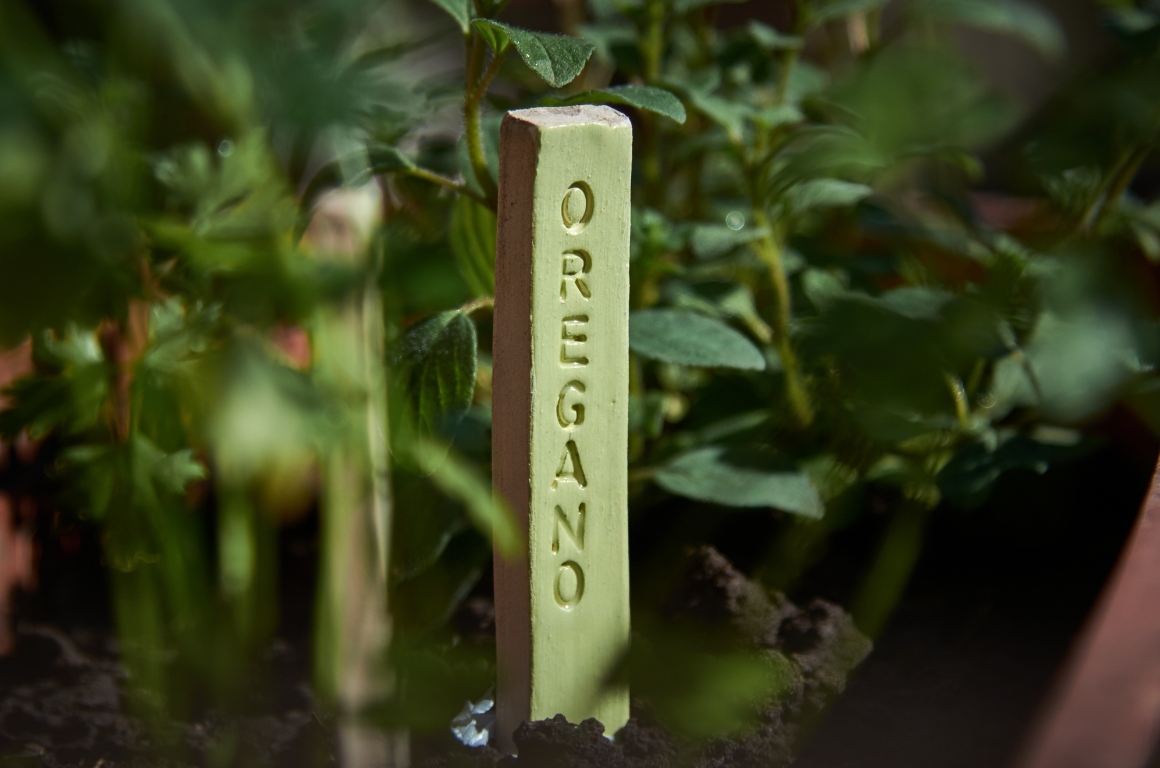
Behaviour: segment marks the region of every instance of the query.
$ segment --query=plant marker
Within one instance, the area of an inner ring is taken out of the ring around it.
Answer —
[[[519,110],[506,114],[501,129],[494,344],[493,425],[493,482],[524,528],[528,552],[512,561],[496,553],[495,577],[498,671],[497,698],[498,733],[501,745],[510,747],[512,733],[521,721],[564,715],[571,723],[595,716],[612,735],[630,716],[627,686],[609,686],[607,677],[627,649],[629,640],[627,511],[628,302],[632,123],[622,114],[603,105]]]

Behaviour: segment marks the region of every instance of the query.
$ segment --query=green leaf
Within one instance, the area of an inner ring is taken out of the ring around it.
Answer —
[[[735,230],[727,226],[710,224],[697,224],[693,226],[690,242],[690,246],[695,256],[700,259],[712,259],[724,256],[738,247],[749,243],[765,235],[768,231],[763,228],[751,227]]]
[[[543,103],[551,105],[558,104],[607,104],[626,105],[656,113],[683,124],[687,118],[685,107],[678,97],[669,90],[655,87],[630,84],[583,92],[563,100],[551,98],[544,99]]]
[[[378,144],[368,147],[368,153],[370,164],[369,175],[379,175],[402,170],[409,170],[414,168],[415,164],[400,152],[396,147],[383,144]],[[366,177],[360,177],[353,182],[355,186],[366,182],[370,179]]]
[[[489,535],[502,553],[513,556],[521,550],[523,538],[512,513],[505,503],[493,492],[490,484],[477,473],[475,469],[457,454],[435,440],[419,436],[414,446],[416,462],[442,492],[464,504],[473,523],[485,534]]]
[[[476,19],[471,23],[497,55],[504,53],[510,44],[514,46],[523,62],[550,85],[557,88],[566,85],[579,75],[595,48],[594,44],[584,39],[526,30],[488,19]]]
[[[722,322],[690,311],[665,309],[651,309],[632,312],[629,323],[630,346],[637,354],[664,362],[697,367],[718,367],[748,370],[765,370],[766,362],[760,350],[746,337]]]
[[[787,202],[791,211],[798,215],[818,208],[851,206],[872,194],[873,190],[868,185],[835,179],[822,178],[809,180],[796,185],[787,192]]]
[[[768,51],[796,50],[801,48],[804,42],[800,36],[786,34],[769,25],[756,20],[752,20],[746,25],[750,35],[756,43]]]
[[[495,257],[497,222],[495,214],[489,209],[466,196],[460,196],[453,209],[450,237],[451,246],[460,270],[474,295],[478,297],[494,295],[495,290]]]
[[[987,445],[984,441],[966,445],[938,474],[938,484],[943,497],[963,507],[976,507],[985,501],[995,483],[1003,473],[1019,469],[1030,470],[1043,475],[1051,465],[1078,458],[1090,449],[1091,445],[1083,440],[1079,433],[1058,428],[1042,427],[1028,435],[1011,434],[1002,437],[997,446]]]
[[[410,400],[419,425],[425,434],[437,434],[455,426],[470,406],[474,390],[477,362],[477,338],[474,324],[469,317],[459,310],[450,310],[438,314],[414,327],[406,334],[399,355],[409,382]]]
[[[472,0],[429,0],[433,3],[448,13],[457,23],[460,26],[462,33],[467,34],[473,13]]]
[[[969,26],[1014,37],[1031,45],[1046,58],[1059,59],[1065,53],[1066,39],[1059,23],[1049,12],[1039,6],[1017,0],[923,0],[914,6],[916,12],[926,17]]]
[[[708,70],[672,82],[673,86],[685,94],[691,106],[724,128],[733,140],[740,140],[743,133],[744,121],[755,112],[749,104],[715,94],[721,83],[720,71]]]
[[[764,128],[768,129],[783,125],[795,123],[803,121],[805,117],[801,110],[792,104],[782,104],[761,109],[753,115],[754,121]]]
[[[847,291],[839,278],[829,272],[811,267],[802,274],[801,281],[803,291],[817,310],[822,311],[834,300],[842,296]]]
[[[722,446],[709,446],[695,449],[679,455],[661,468],[655,476],[657,484],[671,493],[703,501],[737,507],[770,507],[812,519],[821,519],[824,514],[824,505],[814,485],[804,472],[778,461],[765,450],[752,447],[727,448]]]
[[[160,489],[176,495],[183,493],[188,484],[206,477],[205,467],[195,458],[192,449],[183,449],[169,454],[158,453],[153,462],[152,472],[154,481]]]

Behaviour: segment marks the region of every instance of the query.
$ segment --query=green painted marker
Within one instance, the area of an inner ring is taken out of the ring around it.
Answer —
[[[627,649],[630,631],[627,530],[627,431],[631,122],[622,114],[604,105],[517,110],[506,114],[501,131],[494,353],[493,426],[493,482],[524,526],[529,549],[521,559],[507,560],[496,554],[495,578],[498,666],[497,711],[499,744],[510,747],[512,733],[522,720],[565,715],[572,723],[595,716],[612,735],[629,717],[628,688],[608,685],[608,674]]]

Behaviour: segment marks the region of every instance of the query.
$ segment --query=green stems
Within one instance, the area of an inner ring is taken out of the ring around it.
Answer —
[[[813,421],[814,413],[809,396],[789,335],[791,308],[789,288],[783,260],[783,246],[765,212],[759,205],[754,205],[754,225],[765,230],[765,234],[754,244],[755,252],[769,270],[775,303],[775,315],[772,329],[774,342],[782,361],[787,397],[796,419],[801,427],[809,426]]]
[[[485,206],[489,205],[487,198],[479,194],[464,184],[431,171],[420,167],[413,167],[401,172],[416,178],[421,179],[450,190],[458,194],[468,197]]]
[[[643,43],[643,74],[646,84],[652,84],[659,79],[660,75],[664,43],[664,17],[665,3],[661,0],[648,0],[646,7],[646,28]]]
[[[888,524],[874,559],[852,604],[851,610],[858,628],[873,639],[880,635],[901,599],[921,552],[924,535],[931,510],[921,502],[908,499],[895,511]]]
[[[1079,228],[1080,233],[1087,234],[1095,231],[1106,216],[1118,203],[1143,162],[1152,151],[1153,145],[1150,141],[1125,151],[1118,159],[1102,182],[1100,192],[1096,195],[1081,221]]]
[[[799,54],[797,49],[791,49],[782,52],[779,65],[775,94],[775,104],[779,106],[785,103],[788,90],[789,81],[793,70],[796,66]]]
[[[484,193],[487,205],[494,210],[496,206],[497,190],[490,172],[484,148],[481,126],[481,103],[491,81],[498,72],[506,51],[496,52],[486,70],[480,73],[484,52],[478,33],[472,32],[465,39],[467,61],[465,85],[464,116],[466,140],[470,163],[477,182]]]

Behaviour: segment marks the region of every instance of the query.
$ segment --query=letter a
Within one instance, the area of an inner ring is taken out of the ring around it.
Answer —
[[[580,488],[586,487],[587,483],[576,445],[572,439],[566,442],[566,446],[552,484],[553,489],[557,488],[559,483],[563,481],[572,481],[577,483]]]

